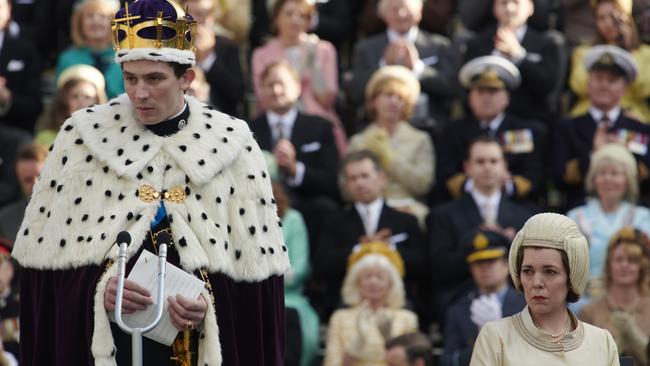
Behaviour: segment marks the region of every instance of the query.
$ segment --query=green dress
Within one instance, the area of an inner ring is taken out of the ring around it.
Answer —
[[[307,366],[311,365],[317,354],[319,343],[319,319],[317,314],[303,294],[303,286],[307,279],[310,271],[309,256],[309,244],[307,230],[301,214],[293,209],[288,209],[282,219],[282,230],[291,265],[291,272],[285,275],[285,307],[295,308],[298,313],[302,335],[302,341],[301,366]]]
[[[93,52],[89,47],[72,47],[63,52],[59,57],[57,61],[56,72],[56,79],[58,80],[59,75],[68,67],[79,64],[84,64],[93,66],[100,70],[104,76],[106,84],[105,90],[108,98],[110,99],[124,93],[124,87],[121,67],[115,61],[115,52],[112,47],[108,47],[100,52]]]

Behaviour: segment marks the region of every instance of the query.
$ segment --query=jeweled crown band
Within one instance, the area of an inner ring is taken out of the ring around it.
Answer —
[[[176,13],[176,20],[169,20],[175,18],[162,12],[164,11],[158,11],[155,17],[143,20],[141,15],[130,14],[128,2],[125,5],[123,17],[114,19],[111,23],[112,29],[114,49],[117,51],[126,49],[127,50],[147,48],[168,48],[195,52],[193,41],[196,31],[197,24],[195,20],[188,16],[185,11],[172,1],[167,1],[174,9]]]

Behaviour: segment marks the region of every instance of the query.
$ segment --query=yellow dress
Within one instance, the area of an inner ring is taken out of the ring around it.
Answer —
[[[357,318],[361,309],[361,305],[356,307],[337,310],[332,316],[329,323],[325,357],[323,366],[338,366],[343,364],[343,358],[346,351],[346,347],[349,347],[357,336]],[[356,366],[386,366],[385,360],[384,341],[379,330],[376,326],[370,326],[365,336],[366,340],[364,349],[356,352],[368,356],[354,364]],[[418,330],[417,314],[405,309],[384,309],[392,318],[391,337],[413,332]]]
[[[621,101],[621,106],[627,113],[645,123],[650,123],[650,107],[646,101],[650,96],[650,45],[643,44],[631,53],[639,68],[639,73],[636,79],[628,88]],[[579,116],[587,112],[590,103],[587,92],[587,80],[588,74],[583,63],[584,56],[592,45],[580,45],[573,51],[571,62],[571,70],[569,78],[569,85],[572,92],[576,95],[577,99],[570,112],[571,117]]]
[[[487,323],[481,330],[475,343],[470,366],[572,366],[577,365],[600,366],[619,366],[617,346],[611,335],[608,331],[580,321],[571,313],[573,323],[577,325],[575,330],[565,335],[560,343],[553,343],[550,336],[536,327],[533,322],[527,306],[521,312],[510,317]]]

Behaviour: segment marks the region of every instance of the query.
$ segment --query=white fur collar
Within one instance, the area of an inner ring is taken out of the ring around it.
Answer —
[[[77,131],[94,156],[105,162],[119,176],[136,177],[162,149],[170,155],[193,182],[200,184],[205,183],[236,158],[243,148],[250,134],[249,128],[236,128],[242,125],[241,121],[217,111],[192,97],[186,97],[190,110],[190,115],[186,127],[170,137],[161,137],[154,134],[141,124],[137,122],[132,104],[127,95],[123,94],[106,104],[93,107],[73,113],[70,123]]]

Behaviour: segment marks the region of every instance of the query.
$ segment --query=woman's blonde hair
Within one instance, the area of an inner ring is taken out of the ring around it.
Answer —
[[[86,45],[86,40],[83,31],[83,17],[88,12],[99,12],[105,15],[111,19],[113,18],[115,13],[119,10],[119,2],[111,0],[85,0],[78,5],[77,5],[72,16],[70,24],[71,28],[71,37],[74,45],[78,47]],[[112,36],[109,31],[107,34],[107,41],[110,41]]]
[[[403,66],[395,65],[391,65],[382,67],[374,73],[368,82],[365,91],[365,96],[366,108],[371,121],[376,117],[376,112],[373,106],[374,101],[381,93],[393,93],[398,95],[404,100],[405,104],[402,112],[402,119],[406,120],[410,119],[412,112],[420,93],[420,84],[413,74],[411,70]]]
[[[386,305],[388,308],[399,309],[403,307],[405,302],[405,294],[403,282],[397,270],[385,256],[378,254],[367,254],[350,267],[343,281],[343,285],[341,291],[342,299],[345,304],[349,306],[355,306],[361,304],[363,300],[360,293],[359,286],[359,282],[360,274],[365,270],[371,268],[380,268],[386,271],[389,275],[391,284],[389,291],[386,297]]]
[[[640,267],[639,279],[637,283],[639,291],[643,295],[647,294],[650,289],[650,238],[643,232],[638,229],[631,227],[624,227],[614,234],[610,240],[607,251],[606,256],[604,272],[604,281],[607,288],[612,284],[612,277],[610,265],[614,252],[619,246],[623,245],[626,254],[633,260],[638,262]]]
[[[639,190],[637,176],[637,163],[633,155],[622,145],[615,143],[610,143],[602,147],[592,154],[591,160],[585,181],[585,190],[589,195],[596,196],[594,180],[597,173],[602,167],[611,164],[617,164],[622,167],[626,178],[626,189],[624,199],[630,202],[635,202],[639,194]]]

